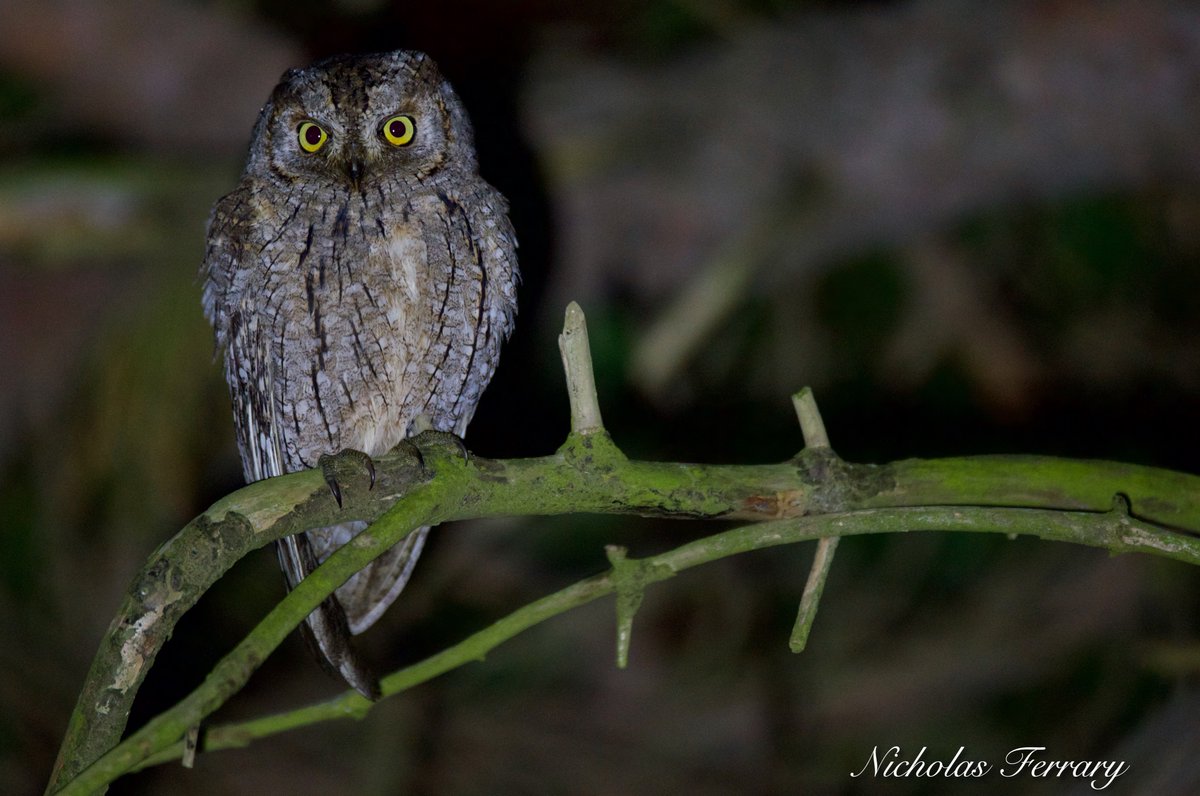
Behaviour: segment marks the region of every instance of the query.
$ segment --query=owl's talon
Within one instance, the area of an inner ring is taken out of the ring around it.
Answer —
[[[340,510],[343,506],[341,492],[336,478],[326,474],[325,479],[327,484]]]
[[[366,470],[369,476],[369,490],[373,490],[376,479],[376,470],[372,458],[367,454],[361,451],[347,448],[336,454],[326,454],[319,456],[318,465],[322,471],[323,477],[339,507],[343,505],[341,488],[337,473],[338,466],[344,461],[353,460]]]

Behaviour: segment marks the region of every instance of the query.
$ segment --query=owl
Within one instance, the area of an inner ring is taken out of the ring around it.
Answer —
[[[380,456],[420,429],[431,428],[462,436],[497,365],[500,346],[512,329],[518,273],[515,238],[503,196],[479,176],[471,126],[462,103],[429,56],[411,50],[383,54],[335,57],[285,73],[258,117],[244,171],[236,188],[216,204],[209,223],[203,273],[203,308],[214,330],[232,400],[238,446],[248,482],[316,466],[320,456],[350,449]],[[378,681],[357,657],[348,639],[370,627],[403,589],[430,529],[420,528],[349,580],[306,619],[304,628],[325,663],[365,696],[378,696]],[[287,537],[276,543],[280,563],[291,588],[366,525],[350,522]]]

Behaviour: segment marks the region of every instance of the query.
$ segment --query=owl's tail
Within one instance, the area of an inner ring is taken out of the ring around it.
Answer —
[[[351,633],[356,635],[363,632],[376,622],[383,613],[395,600],[409,579],[423,547],[430,528],[425,526],[410,532],[405,538],[352,577],[338,589],[336,593],[344,609]],[[323,562],[332,551],[317,550],[318,560]]]
[[[335,676],[339,675],[364,697],[373,701],[380,698],[381,690],[378,676],[360,660],[350,641],[351,632],[346,613],[335,593],[322,602],[306,619],[301,626],[306,641],[322,665]],[[277,554],[291,588],[319,565],[305,534],[296,534],[279,540],[276,544]]]

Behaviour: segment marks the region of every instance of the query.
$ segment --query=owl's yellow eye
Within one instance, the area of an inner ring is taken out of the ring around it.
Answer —
[[[397,115],[384,122],[382,129],[382,134],[389,144],[399,147],[407,145],[412,142],[415,134],[415,125],[412,117],[405,115]]]
[[[321,149],[329,138],[326,132],[321,126],[311,121],[304,121],[297,127],[298,140],[300,145],[303,150],[309,153],[314,153]]]

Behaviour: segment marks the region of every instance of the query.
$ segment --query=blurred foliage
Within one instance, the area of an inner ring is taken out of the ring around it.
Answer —
[[[1064,760],[1132,755],[1136,772],[1167,771],[1154,750],[1197,742],[1197,724],[1168,723],[1192,705],[1200,589],[1183,566],[1032,543],[933,535],[856,539],[842,545],[807,652],[792,657],[785,646],[811,551],[785,549],[722,562],[653,588],[635,623],[630,669],[615,671],[611,605],[593,606],[534,630],[482,661],[384,705],[364,723],[310,729],[202,760],[196,770],[152,769],[113,786],[112,793],[660,793],[876,792],[881,783],[850,780],[877,743],[950,756],[961,745],[994,761],[1016,744],[1043,743]],[[802,444],[788,399],[797,371],[814,384],[835,449],[852,461],[1015,451],[1122,459],[1197,472],[1200,195],[1187,184],[1140,186],[1067,197],[1026,197],[978,210],[935,236],[950,262],[922,272],[905,245],[838,254],[812,282],[780,278],[745,295],[666,398],[641,395],[626,378],[638,336],[661,302],[615,280],[580,298],[587,311],[605,422],[630,456],[748,463],[787,458]],[[150,151],[108,129],[62,125],[55,90],[14,63],[0,66],[0,345],[11,368],[0,389],[0,782],[0,793],[39,793],[98,637],[139,562],[194,514],[241,483],[227,399],[199,305],[198,268],[209,206],[235,182],[241,151]],[[512,200],[525,276],[519,327],[472,427],[469,445],[484,456],[538,455],[554,449],[568,428],[555,336],[563,308],[545,300],[554,244],[570,208],[550,206],[541,162],[526,142],[516,107],[528,53],[554,34],[643,61],[695,55],[747,22],[861,4],[761,1],[583,4],[573,10],[534,0],[501,6],[468,0],[437,9],[388,2],[257,1],[196,5],[286,33],[310,53],[413,45],[434,53],[474,111],[484,171]],[[640,557],[708,531],[693,524],[570,516],[440,527],[406,594],[363,642],[367,655],[389,669],[420,658],[556,587],[605,568],[603,544],[626,544]],[[135,726],[178,698],[282,595],[282,580],[267,550],[237,566],[179,627],[137,702]],[[337,690],[293,637],[220,717],[242,717],[310,701]],[[946,272],[978,288],[986,309],[944,340],[929,297]],[[1011,351],[1012,373],[1033,375],[996,384],[988,352]],[[894,781],[888,793],[956,792],[955,783]],[[1061,783],[1024,780],[1020,792],[1060,793]],[[1012,793],[1011,782],[987,780],[983,788]]]
[[[22,79],[19,75],[0,70],[0,119],[9,125],[20,122],[30,114],[38,106],[38,93],[35,87]]]

